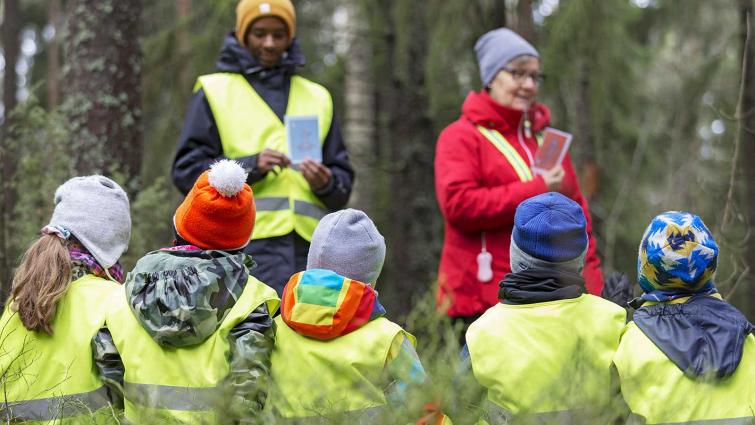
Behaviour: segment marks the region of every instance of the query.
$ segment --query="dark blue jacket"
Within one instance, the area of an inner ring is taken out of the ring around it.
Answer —
[[[191,98],[179,140],[171,172],[173,182],[182,193],[187,194],[196,180],[213,162],[225,158],[216,122],[204,92],[200,88]],[[225,38],[216,66],[218,72],[229,72],[242,74],[254,89],[282,121],[287,107],[290,85],[290,78],[305,61],[296,38],[277,67],[268,69],[261,66],[247,49],[238,43],[234,33],[228,33]],[[291,234],[285,236],[254,241],[250,243],[246,250],[259,265],[251,274],[276,289],[280,296],[284,285],[290,276],[304,268],[309,243],[297,235]],[[323,145],[323,164],[331,170],[333,177],[327,186],[314,194],[331,210],[341,209],[347,204],[352,188],[354,175],[335,115]],[[257,171],[257,155],[235,158],[249,173],[247,182],[252,185],[266,175]],[[266,263],[274,260],[275,265]]]
[[[633,319],[636,325],[682,372],[693,378],[704,376],[710,376],[722,379],[734,373],[741,361],[745,339],[755,328],[736,308],[724,301],[713,297],[703,295],[697,296],[682,304],[658,304],[639,308],[635,313]]]

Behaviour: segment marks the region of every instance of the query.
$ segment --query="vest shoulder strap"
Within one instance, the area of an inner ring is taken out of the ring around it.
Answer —
[[[530,181],[534,179],[531,169],[521,156],[502,134],[496,130],[486,128],[480,125],[476,125],[478,131],[494,146],[502,153],[508,162],[513,168],[520,180],[524,182]]]

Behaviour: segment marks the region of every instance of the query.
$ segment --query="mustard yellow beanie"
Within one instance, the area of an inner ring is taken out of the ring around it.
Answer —
[[[281,19],[287,26],[289,30],[289,35],[293,38],[296,32],[296,19],[294,6],[290,0],[241,0],[238,4],[236,10],[236,36],[241,45],[246,46],[245,35],[254,21],[260,18],[269,16]]]

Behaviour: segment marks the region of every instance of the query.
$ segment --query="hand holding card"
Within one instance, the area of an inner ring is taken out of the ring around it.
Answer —
[[[535,174],[539,174],[545,171],[551,170],[562,162],[569,148],[572,138],[571,134],[551,128],[546,128],[543,133],[543,142],[537,151],[534,159],[534,163],[532,169]]]

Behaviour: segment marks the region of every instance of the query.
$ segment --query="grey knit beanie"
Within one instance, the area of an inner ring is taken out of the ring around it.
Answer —
[[[386,249],[384,239],[370,218],[363,211],[352,209],[346,209],[326,215],[319,223],[313,234],[308,256],[307,269],[327,269],[351,279],[370,284],[374,284],[381,272],[385,257]]]
[[[505,27],[490,31],[479,38],[475,45],[475,50],[479,66],[481,79],[484,86],[488,86],[500,70],[504,66],[517,57],[525,55],[540,58],[537,50],[528,42],[516,33]]]
[[[106,269],[114,265],[127,248],[131,231],[131,224],[128,196],[117,183],[106,177],[99,175],[75,177],[67,181],[56,190],[54,198],[55,208],[49,225],[63,227],[71,232],[82,245],[93,255],[100,265]]]

